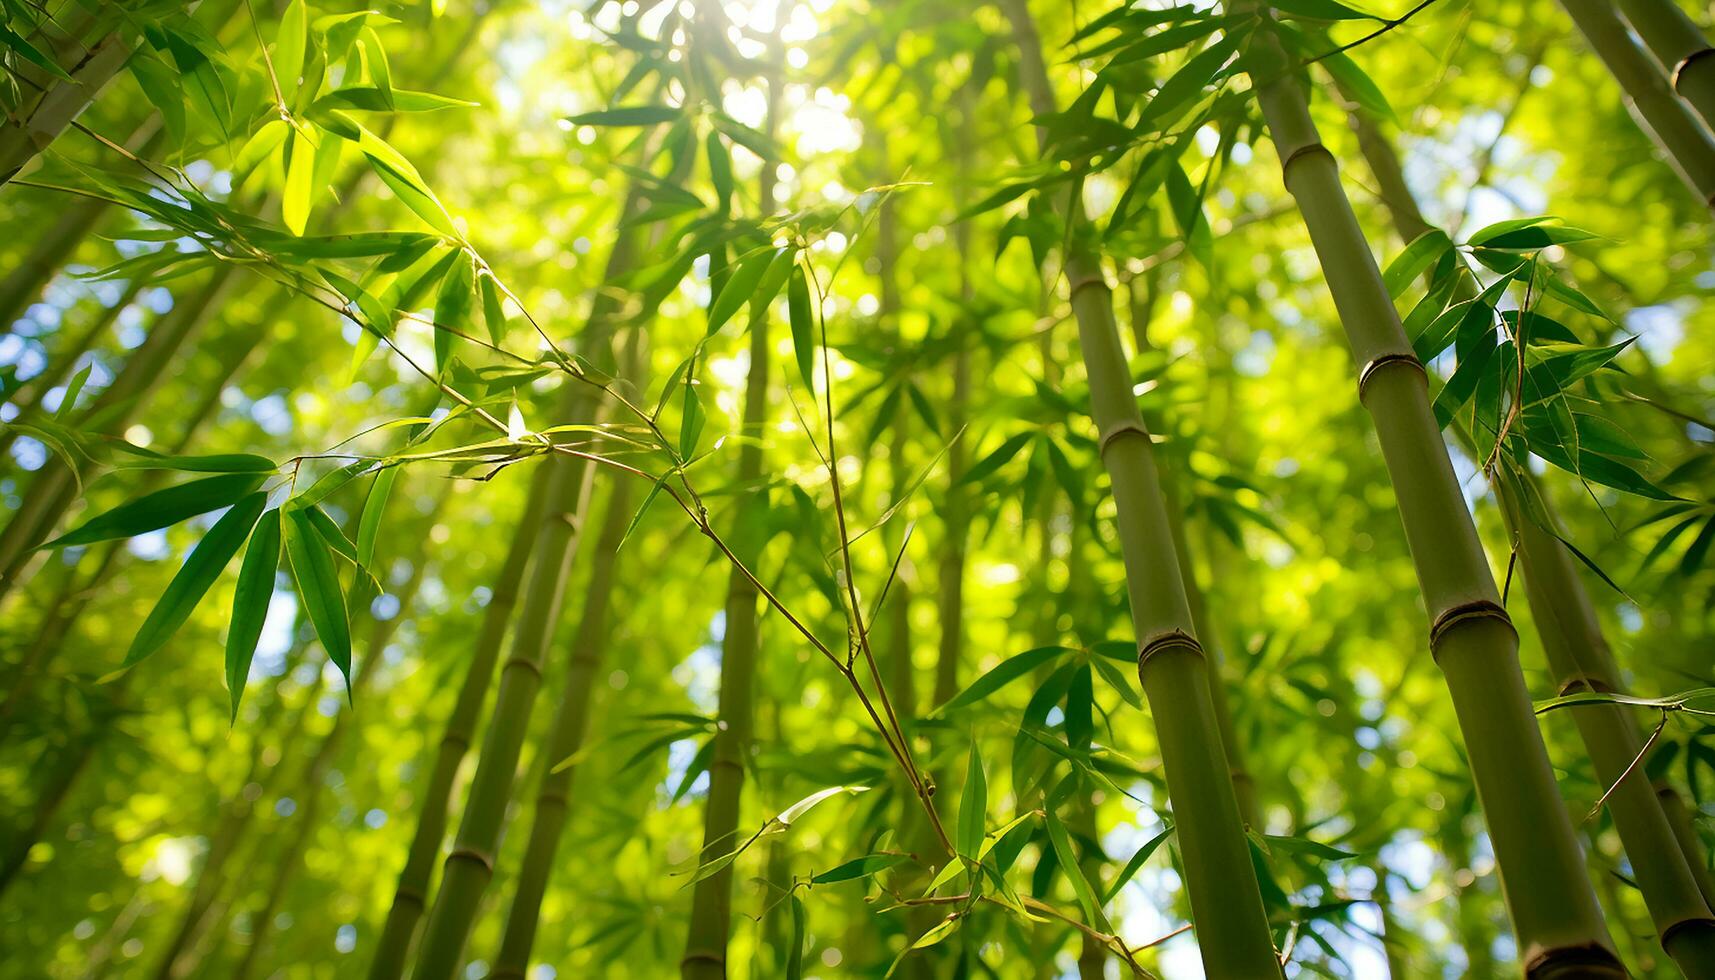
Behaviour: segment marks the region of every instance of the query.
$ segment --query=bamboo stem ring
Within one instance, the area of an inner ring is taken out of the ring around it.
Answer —
[[[1427,373],[1422,363],[1413,352],[1394,352],[1377,356],[1364,365],[1360,372],[1358,382],[1359,402],[1363,402],[1367,386],[1377,372],[1381,369],[1391,364],[1409,365],[1427,379]]]
[[[1138,668],[1140,677],[1149,658],[1171,649],[1179,649],[1201,658],[1207,657],[1199,641],[1189,633],[1181,629],[1175,628],[1154,636],[1141,645],[1138,654]]]
[[[1432,656],[1438,656],[1440,643],[1451,630],[1462,623],[1482,619],[1494,619],[1506,625],[1510,631],[1514,629],[1509,615],[1503,607],[1491,600],[1480,599],[1451,607],[1438,614],[1430,630],[1430,643]]]
[[[1100,435],[1099,442],[1099,455],[1105,456],[1112,443],[1124,434],[1133,434],[1143,437],[1147,442],[1151,437],[1147,429],[1140,420],[1133,418],[1122,418],[1115,421],[1105,428]]]
[[[1711,56],[1715,56],[1715,48],[1704,47],[1687,55],[1677,62],[1670,73],[1669,78],[1672,87],[1676,94],[1680,94],[1679,87],[1683,72],[1697,62]]]

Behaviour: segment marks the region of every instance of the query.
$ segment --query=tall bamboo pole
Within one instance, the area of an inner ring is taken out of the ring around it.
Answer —
[[[1620,11],[1664,69],[1674,92],[1708,125],[1715,126],[1715,54],[1701,28],[1672,0],[1617,0]]]
[[[4,741],[17,708],[33,689],[48,661],[62,649],[62,641],[82,613],[110,579],[125,566],[126,541],[115,541],[106,545],[95,567],[88,576],[80,580],[73,569],[49,608],[21,661],[11,669],[12,683],[0,705],[0,741]],[[258,329],[246,332],[237,349],[227,354],[214,380],[206,385],[183,426],[181,433],[168,447],[167,455],[177,455],[186,451],[219,407],[221,394],[259,346],[263,331]],[[160,484],[167,477],[167,470],[149,471],[141,486],[145,491]]]
[[[1715,920],[1692,867],[1698,858],[1681,850],[1670,822],[1643,769],[1631,765],[1643,749],[1635,719],[1621,706],[1595,704],[1574,709],[1574,720],[1602,785],[1614,787],[1607,804],[1664,948],[1688,976],[1715,975]],[[1540,526],[1530,510],[1553,522],[1553,507],[1529,475],[1490,474],[1510,538],[1514,543],[1529,605],[1560,693],[1587,691],[1622,693],[1617,667],[1571,553],[1552,530]],[[1363,152],[1382,189],[1382,200],[1402,238],[1409,242],[1431,229],[1405,183],[1394,149],[1367,116],[1355,110],[1349,116]],[[1536,505],[1527,510],[1526,497]]]
[[[1375,423],[1431,621],[1430,648],[1448,683],[1485,813],[1527,975],[1534,977],[1623,975],[1583,866],[1582,856],[1555,781],[1518,664],[1517,637],[1504,608],[1430,408],[1426,376],[1415,356],[1340,182],[1334,158],[1321,143],[1293,62],[1273,30],[1273,10],[1253,0],[1239,0],[1227,9],[1260,20],[1244,56],[1289,189],[1304,219],[1361,371],[1358,395]]]
[[[61,31],[49,24],[58,62],[71,79],[58,81],[37,71],[23,77],[32,92],[24,107],[9,115],[0,129],[0,185],[4,185],[62,133],[90,105],[129,58],[132,44],[117,31],[103,33],[86,46],[80,36],[101,26],[94,14],[86,14],[75,21],[71,31]]]
[[[203,286],[160,318],[109,387],[94,400],[87,416],[102,418],[104,432],[121,431],[141,409],[149,394],[168,373],[165,367],[186,341],[222,302],[236,282],[232,266],[220,266]],[[46,539],[76,497],[77,477],[57,456],[46,463],[26,492],[23,501],[0,535],[0,604],[24,578],[36,546]]]
[[[340,712],[301,772],[293,798],[302,801],[302,808],[294,815],[298,823],[273,867],[274,873],[260,906],[251,915],[251,939],[229,980],[246,980],[266,948],[276,909],[299,866],[303,851],[316,827],[327,769],[336,759],[347,733],[359,720],[349,708]],[[385,658],[383,652],[396,630],[405,620],[426,576],[430,560],[426,544],[415,557],[409,578],[396,595],[399,600],[398,612],[387,620],[374,620],[367,644],[351,682],[350,697],[354,699],[365,691]],[[443,488],[425,522],[432,528],[450,496]],[[419,540],[430,540],[426,532]]]
[[[1196,636],[1200,637],[1211,664],[1211,699],[1218,722],[1229,775],[1233,783],[1241,814],[1247,826],[1260,833],[1265,825],[1255,779],[1246,763],[1244,750],[1233,722],[1226,688],[1222,680],[1223,659],[1216,633],[1210,626],[1206,594],[1197,579],[1185,526],[1185,512],[1177,474],[1170,468],[1161,470],[1161,480],[1171,536],[1179,562],[1179,570]],[[1157,349],[1149,336],[1149,321],[1155,300],[1138,296],[1138,279],[1134,276],[1128,295],[1132,330],[1136,348],[1140,353]]]
[[[540,918],[540,906],[555,866],[555,858],[571,806],[571,793],[577,765],[561,765],[581,751],[588,726],[596,674],[611,641],[610,612],[620,556],[619,552],[632,518],[632,480],[624,477],[612,480],[585,590],[586,599],[568,657],[561,698],[546,741],[532,822],[501,944],[490,977],[524,979]],[[630,332],[621,378],[639,380],[643,343],[641,324]]]
[[[484,891],[490,879],[521,751],[541,681],[543,660],[560,616],[564,588],[581,534],[584,503],[593,473],[586,462],[557,455],[539,464],[553,469],[547,494],[550,503],[538,528],[538,557],[530,574],[510,654],[502,668],[500,686],[454,846],[445,861],[441,883],[430,911],[414,975],[422,980],[451,977],[457,970]]]
[[[1656,143],[1676,170],[1706,206],[1715,207],[1715,140],[1676,96],[1647,53],[1638,46],[1608,0],[1561,0],[1561,5],[1617,81],[1638,124]]]
[[[730,570],[725,605],[717,715],[719,721],[709,765],[709,789],[705,804],[701,860],[707,862],[735,847],[744,784],[754,735],[754,692],[759,646],[759,591],[736,567]],[[680,973],[685,980],[722,980],[727,974],[726,954],[731,925],[733,865],[695,882]],[[748,437],[740,446],[735,486],[753,488],[763,476],[762,440],[767,419],[770,314],[767,303],[751,304],[749,323],[748,368],[741,426]],[[764,164],[760,177],[760,204],[765,210],[774,207],[775,168]],[[765,79],[768,103],[766,127],[772,137],[778,86]],[[750,493],[740,501],[739,507],[765,506],[765,499]]]
[[[474,651],[437,749],[417,811],[417,823],[369,972],[370,980],[392,980],[402,975],[417,924],[426,905],[431,879],[446,829],[450,798],[461,763],[470,749],[519,594],[539,537],[544,514],[548,504],[552,467],[539,465],[533,473],[527,499],[484,614]]]
[[[1104,464],[1110,475],[1139,655],[1139,675],[1154,718],[1178,834],[1201,954],[1207,974],[1216,977],[1260,977],[1281,975],[1239,809],[1227,767],[1211,694],[1209,665],[1196,636],[1168,524],[1168,516],[1149,436],[1137,407],[1114,316],[1111,292],[1100,264],[1074,228],[1065,264]],[[1057,107],[1026,0],[1006,0],[1004,6],[1020,50],[1022,79],[1034,115],[1044,119]],[[1075,201],[1064,212],[1071,223],[1080,221]]]
[[[51,352],[44,370],[15,387],[10,403],[19,411],[18,419],[27,421],[24,416],[39,404],[47,392],[60,385],[69,377],[79,361],[96,346],[124,310],[129,307],[148,284],[145,278],[135,278],[129,281],[116,303],[99,309],[80,333],[70,338]],[[0,430],[0,470],[7,468],[9,450],[21,433],[16,427],[8,426]]]

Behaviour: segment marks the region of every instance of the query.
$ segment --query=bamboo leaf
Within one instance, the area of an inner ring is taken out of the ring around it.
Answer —
[[[1098,897],[1082,870],[1065,827],[1051,807],[1046,812],[1046,824],[1050,840],[1059,864],[1071,883],[1087,921],[1092,927],[1105,931],[1109,928]]]
[[[351,657],[352,653],[348,612],[329,546],[302,509],[294,509],[286,515],[284,529],[286,552],[293,578],[307,615],[331,661],[336,665],[345,679],[349,698],[351,694]]]
[[[829,870],[813,876],[810,881],[815,884],[829,884],[864,878],[898,865],[909,859],[907,855],[898,853],[874,853],[845,862]]]
[[[811,299],[806,276],[801,268],[793,267],[788,288],[788,312],[794,350],[799,371],[807,393],[815,393],[815,355],[817,348]]]
[[[585,125],[592,126],[628,127],[651,126],[680,119],[683,109],[662,105],[639,105],[587,112],[569,117],[568,122],[575,126]]]
[[[400,470],[399,466],[390,466],[381,470],[376,476],[360,518],[356,552],[358,565],[368,567],[372,562],[377,538],[386,507]]]
[[[251,533],[266,504],[268,494],[257,492],[242,498],[219,519],[191,552],[133,638],[121,667],[130,667],[156,651],[176,633]]]
[[[1174,832],[1174,826],[1170,823],[1160,832],[1142,845],[1122,869],[1109,884],[1102,902],[1104,906],[1113,901],[1124,887],[1136,874],[1155,852]]]
[[[47,543],[43,548],[57,548],[131,537],[173,525],[194,516],[232,505],[262,485],[264,477],[250,472],[209,477],[157,491],[117,507],[92,518],[76,529]]]
[[[1009,658],[988,671],[932,713],[936,717],[982,700],[1009,683],[1064,655],[1075,652],[1072,648],[1060,646],[1048,646],[1027,651]]]
[[[231,706],[231,718],[235,722],[253,658],[265,621],[273,592],[281,547],[281,514],[277,508],[264,513],[252,532],[236,585],[225,650],[225,668]]]
[[[982,760],[973,741],[970,751],[963,792],[961,797],[956,845],[961,856],[974,859],[982,844],[986,828],[987,786]]]

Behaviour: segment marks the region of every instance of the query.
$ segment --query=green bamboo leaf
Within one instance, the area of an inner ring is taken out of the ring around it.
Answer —
[[[1409,285],[1453,248],[1453,244],[1446,234],[1438,229],[1432,229],[1412,241],[1388,266],[1383,275],[1389,293],[1397,299]]]
[[[1072,885],[1089,925],[1106,932],[1109,928],[1102,910],[1102,904],[1089,880],[1084,875],[1066,829],[1052,808],[1046,810],[1046,824],[1049,837],[1059,865]]]
[[[367,568],[372,563],[376,541],[386,507],[400,470],[399,466],[390,466],[381,470],[376,477],[360,518],[356,552],[358,565]]]
[[[478,279],[482,303],[485,323],[492,343],[499,347],[504,342],[507,325],[501,291],[492,274],[485,269]]]
[[[1064,725],[1069,745],[1075,749],[1087,751],[1091,748],[1094,733],[1093,714],[1093,681],[1091,664],[1085,662],[1076,670],[1066,696]]]
[[[705,740],[686,768],[672,797],[671,802],[676,803],[687,793],[695,782],[698,776],[708,771],[716,740],[711,737]]]
[[[1007,439],[998,447],[976,463],[964,474],[961,482],[967,484],[979,482],[993,473],[1012,459],[1027,444],[1035,438],[1036,432],[1026,431],[1015,434]]]
[[[366,146],[365,155],[372,168],[399,200],[437,231],[454,238],[458,237],[458,231],[441,203],[414,172],[400,168],[397,160],[391,162],[382,154]]]
[[[795,266],[791,271],[791,278],[788,287],[788,307],[789,321],[796,360],[807,393],[813,394],[816,389],[814,380],[817,345],[811,299],[806,275],[802,269]]]
[[[792,935],[788,948],[789,952],[785,980],[802,980],[803,961],[805,957],[805,943],[807,927],[807,914],[801,898],[795,893],[790,896],[792,927]]]
[[[75,80],[55,60],[0,21],[0,45],[63,82],[71,82]]]
[[[315,189],[314,178],[315,147],[302,132],[294,131],[291,136],[285,187],[281,200],[282,220],[286,227],[295,235],[301,236],[305,231],[312,208]]]
[[[973,739],[970,751],[963,792],[961,798],[956,845],[960,855],[974,860],[982,844],[986,829],[987,785],[982,761]]]
[[[342,673],[350,696],[352,650],[348,612],[330,548],[305,511],[296,508],[286,515],[284,535],[289,565],[305,611],[330,659]]]
[[[317,111],[337,110],[419,112],[430,112],[453,108],[466,108],[478,106],[476,102],[443,96],[434,93],[396,89],[387,92],[375,86],[352,86],[330,92],[314,101],[313,109]]]
[[[845,862],[827,871],[814,875],[811,879],[812,884],[829,884],[864,878],[896,866],[910,859],[908,855],[897,853],[874,853]]]
[[[1270,7],[1289,17],[1336,21],[1343,20],[1363,19],[1378,20],[1374,15],[1359,11],[1333,0],[1270,0]]]
[[[176,633],[251,533],[266,504],[267,493],[255,492],[243,498],[224,514],[193,549],[133,638],[121,667],[131,667],[156,651]]]
[[[741,308],[753,300],[764,274],[781,250],[766,248],[750,252],[739,260],[732,269],[725,282],[710,303],[708,321],[705,336],[712,337]]]
[[[74,412],[77,399],[92,374],[95,363],[91,362],[78,371],[68,383],[63,391],[60,402],[54,416],[55,420],[63,422],[68,420]]]
[[[684,109],[663,105],[639,105],[587,112],[569,117],[568,122],[574,126],[587,125],[591,126],[628,127],[651,126],[679,119],[684,113]]]
[[[458,333],[466,330],[474,302],[474,263],[468,256],[462,253],[455,253],[455,260],[440,284],[433,313],[435,325],[434,341],[437,371],[444,371],[451,359],[455,343],[459,340]]]
[[[281,14],[271,57],[272,70],[284,97],[289,105],[297,93],[304,64],[308,30],[306,9],[303,0],[292,0]]]
[[[230,698],[232,719],[235,723],[253,658],[265,621],[273,592],[281,547],[281,514],[277,508],[264,513],[252,532],[236,585],[225,650],[225,669]]]
[[[722,212],[730,212],[734,186],[734,181],[730,158],[724,145],[714,131],[706,135],[705,150],[711,181],[714,185],[720,201]]]
[[[160,469],[187,472],[236,473],[271,473],[277,471],[277,465],[269,458],[253,454],[218,454],[201,456],[165,455],[131,443],[121,441],[113,446],[116,450],[137,458],[117,460],[115,468],[149,470]]]
[[[932,713],[937,717],[982,700],[1009,683],[1062,656],[1076,651],[1069,647],[1057,646],[1046,646],[1024,652],[1007,659],[988,671]]]
[[[1135,875],[1156,851],[1174,832],[1174,826],[1169,824],[1160,832],[1140,847],[1116,877],[1109,884],[1102,901],[1104,906],[1114,900],[1122,889]]]
[[[131,537],[170,526],[197,515],[232,505],[261,486],[266,477],[249,472],[214,476],[167,488],[126,503],[92,518],[76,529],[42,546],[46,548],[57,548]]]

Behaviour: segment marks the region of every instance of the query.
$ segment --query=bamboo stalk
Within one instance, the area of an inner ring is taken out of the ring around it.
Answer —
[[[58,137],[89,106],[123,66],[131,53],[131,43],[118,31],[103,35],[86,49],[74,36],[56,38],[67,52],[60,62],[71,80],[50,80],[32,104],[10,115],[0,127],[0,187],[8,182]]]
[[[1517,637],[1506,614],[1430,408],[1426,376],[1415,356],[1340,182],[1334,157],[1322,146],[1292,61],[1272,29],[1272,11],[1264,4],[1242,0],[1227,9],[1262,19],[1244,56],[1290,192],[1299,206],[1361,371],[1359,397],[1375,423],[1431,621],[1430,650],[1447,680],[1485,814],[1528,977],[1623,975],[1582,863],[1580,850],[1557,787],[1518,664]]]
[[[17,708],[33,689],[47,663],[62,648],[62,642],[83,612],[113,575],[125,567],[126,541],[115,541],[105,546],[94,570],[79,583],[73,569],[45,615],[23,658],[11,671],[12,683],[0,705],[0,742],[4,741]],[[181,434],[168,446],[167,455],[177,455],[186,451],[219,406],[221,394],[259,345],[262,334],[259,330],[245,333],[238,350],[228,355],[213,383],[205,386],[201,397],[185,422]],[[163,483],[169,472],[157,469],[148,473],[140,489],[146,491]]]
[[[1643,747],[1634,718],[1619,705],[1596,705],[1574,708],[1574,721],[1602,785],[1614,787],[1607,804],[1664,948],[1689,976],[1715,975],[1715,918],[1690,866],[1697,859],[1681,850],[1665,812],[1641,767],[1632,766]],[[1552,506],[1528,474],[1490,474],[1510,539],[1514,544],[1529,604],[1560,694],[1584,690],[1621,693],[1619,673],[1571,554],[1554,533],[1529,516],[1531,509],[1553,522]],[[1401,236],[1410,241],[1430,228],[1406,186],[1394,150],[1368,117],[1355,111],[1349,115],[1363,151],[1383,190],[1383,200]],[[1526,497],[1536,504],[1526,508]]]
[[[52,352],[43,371],[17,386],[10,401],[18,410],[18,419],[27,421],[25,416],[38,405],[47,392],[60,385],[68,378],[81,359],[93,349],[125,309],[131,305],[148,283],[145,279],[137,278],[130,281],[116,303],[103,308],[93,316],[83,331]],[[9,451],[20,434],[16,427],[6,426],[0,433],[0,469],[9,466]]]
[[[1202,640],[1211,664],[1210,692],[1220,731],[1229,777],[1233,783],[1241,814],[1247,826],[1261,833],[1265,824],[1255,780],[1246,763],[1244,751],[1233,722],[1226,686],[1221,679],[1224,661],[1216,633],[1209,624],[1206,595],[1197,579],[1185,527],[1184,509],[1176,472],[1169,468],[1161,470],[1161,481],[1171,537],[1179,562],[1180,575],[1196,636]],[[1149,336],[1149,317],[1155,301],[1138,296],[1135,276],[1128,294],[1134,340],[1139,353],[1156,349]]]
[[[302,853],[316,825],[326,771],[337,756],[349,729],[356,723],[352,709],[342,710],[301,772],[297,789],[288,794],[304,803],[296,815],[297,824],[274,866],[274,873],[261,905],[250,917],[252,929],[249,944],[230,976],[231,980],[246,980],[266,948],[276,909],[299,866]],[[386,620],[374,620],[367,649],[352,677],[349,697],[354,699],[366,690],[385,659],[383,652],[393,634],[404,621],[426,575],[429,559],[424,549],[413,564],[409,578],[396,595],[399,600],[398,613]],[[445,490],[440,492],[426,522],[432,528],[449,496]],[[428,541],[426,532],[420,540]]]
[[[539,465],[549,468],[542,519],[535,531],[538,541],[508,659],[502,667],[500,687],[454,845],[444,862],[443,879],[430,912],[414,978],[450,977],[457,967],[490,878],[522,747],[539,688],[547,648],[560,616],[565,584],[582,538],[585,505],[595,472],[586,461],[557,455]],[[584,348],[592,354],[607,349],[619,303],[609,291],[597,290],[584,332]],[[616,283],[636,262],[637,236],[621,234],[608,258],[603,282]],[[573,420],[587,416],[595,403],[575,382],[567,391],[558,415]],[[622,206],[621,215],[633,214],[643,201],[634,186]],[[409,944],[409,930],[394,935],[388,956],[404,952],[397,944]]]
[[[555,866],[555,857],[569,814],[573,782],[578,766],[568,763],[582,749],[589,722],[595,678],[611,640],[610,612],[620,553],[632,516],[632,480],[613,479],[585,590],[586,600],[575,636],[570,648],[560,701],[547,738],[531,827],[498,955],[490,977],[524,979],[540,918],[540,905]],[[621,377],[638,379],[643,343],[641,328],[632,331]]]
[[[370,980],[391,980],[402,975],[415,931],[426,905],[431,879],[446,829],[450,799],[458,771],[471,745],[519,595],[520,586],[530,565],[548,501],[550,466],[538,466],[533,474],[527,500],[484,614],[475,649],[443,732],[417,812],[418,820],[369,972]]]
[[[1233,785],[1229,777],[1212,698],[1209,665],[1195,632],[1168,524],[1167,510],[1148,434],[1137,407],[1113,312],[1112,294],[1097,259],[1078,244],[1083,237],[1073,232],[1065,265],[1104,463],[1111,479],[1133,622],[1139,646],[1139,674],[1156,726],[1204,967],[1212,977],[1281,975]],[[1004,5],[1020,51],[1022,79],[1036,117],[1046,117],[1057,109],[1026,0],[1008,0]],[[1071,222],[1079,220],[1075,201],[1064,211]]]
[[[454,846],[445,861],[442,880],[430,912],[414,975],[421,980],[451,977],[456,971],[493,868],[519,758],[541,682],[543,660],[560,614],[564,588],[579,543],[584,503],[593,473],[586,463],[557,454],[540,465],[551,467],[544,518],[538,529],[537,561],[531,570],[509,657],[503,667],[495,704]]]
[[[1599,779],[1608,790],[1607,806],[1664,949],[1688,977],[1715,977],[1715,918],[1643,767],[1634,765],[1644,748],[1631,712],[1617,704],[1593,704],[1569,709]],[[1505,476],[1492,481],[1517,550],[1529,604],[1561,695],[1581,692],[1624,693],[1588,594],[1563,543],[1526,513],[1521,495],[1540,493],[1528,484],[1516,484]]]
[[[1619,10],[1663,68],[1674,92],[1708,125],[1715,126],[1715,53],[1700,27],[1672,0],[1618,0]]]
[[[1608,0],[1560,0],[1563,7],[1620,86],[1640,127],[1653,139],[1682,178],[1706,206],[1715,207],[1715,140],[1676,96],[1648,54],[1638,46]]]
[[[201,289],[186,298],[157,322],[112,383],[94,401],[85,417],[101,419],[103,432],[121,432],[143,406],[149,394],[168,373],[165,368],[174,355],[219,306],[236,282],[232,266],[219,267]],[[78,478],[57,456],[44,465],[0,536],[0,603],[27,578],[27,568],[37,545],[47,538],[76,497]]]

